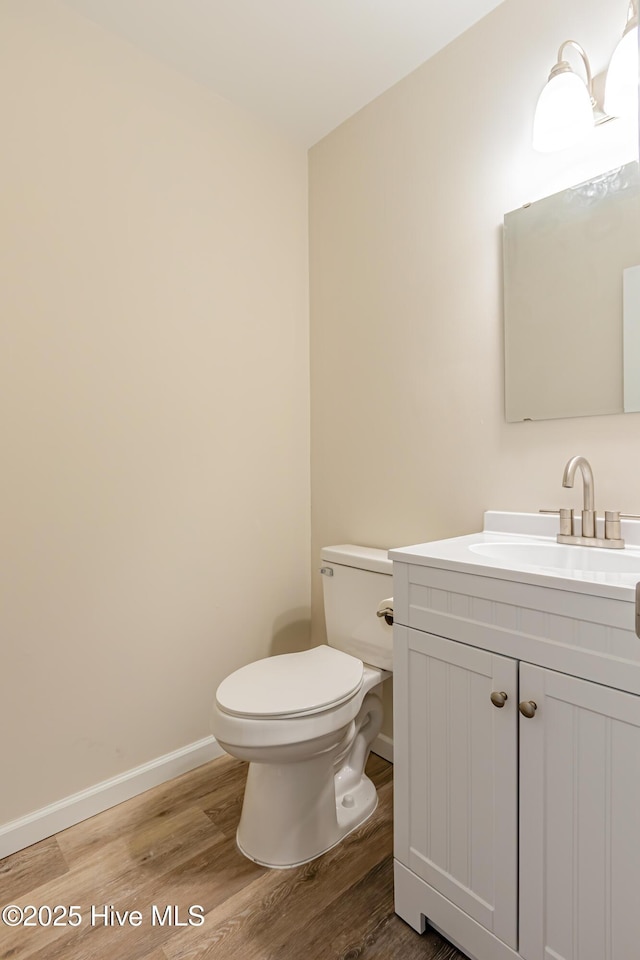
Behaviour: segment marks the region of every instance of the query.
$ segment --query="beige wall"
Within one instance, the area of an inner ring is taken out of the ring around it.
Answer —
[[[0,113],[2,117],[0,255],[2,587],[0,714],[3,730],[0,824],[207,735],[213,690],[222,676],[247,660],[307,643],[309,552],[306,157],[251,117],[73,13],[57,0],[4,0],[0,8]],[[615,164],[615,136],[599,143],[598,157],[580,152],[538,158],[529,147],[533,106],[562,39],[576,36],[601,71],[624,22],[626,0],[615,12],[600,0],[508,0],[466,34],[319,143],[310,155],[312,347],[312,570],[322,544],[349,541],[390,547],[479,529],[484,508],[529,509],[575,502],[579,495],[559,488],[567,456],[583,452],[594,464],[598,505],[640,513],[638,415],[506,425],[503,417],[500,230],[504,211],[588,176],[607,153]],[[315,641],[323,640],[320,583],[314,576]]]
[[[307,642],[309,560],[307,189],[306,155],[247,115],[52,0],[4,0],[0,6],[0,315],[2,586],[0,685],[0,824],[208,735],[210,709],[217,682],[238,664]]]
[[[640,417],[633,415],[507,424],[504,417],[502,323],[501,229],[503,213],[591,174],[616,164],[616,132],[601,130],[592,149],[545,156],[533,154],[530,143],[534,106],[563,39],[575,38],[588,49],[596,73],[604,69],[624,24],[627,0],[507,0],[482,21],[315,146],[310,153],[310,207],[313,557],[323,544],[347,541],[378,546],[410,544],[480,530],[485,508],[529,511],[579,503],[580,492],[561,489],[562,470],[569,456],[579,453],[589,457],[595,470],[597,507],[640,513]],[[319,577],[314,574],[314,638],[323,636]]]

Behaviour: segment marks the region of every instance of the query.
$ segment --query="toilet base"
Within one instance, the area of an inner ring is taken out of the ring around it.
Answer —
[[[276,838],[272,834],[270,843],[268,839],[268,825],[263,823],[264,832],[258,845],[263,848],[260,852],[265,859],[257,855],[256,847],[252,845],[252,853],[244,847],[240,824],[236,836],[236,842],[239,850],[246,857],[256,863],[274,869],[290,869],[308,863],[337,846],[347,836],[368,820],[378,807],[378,798],[375,786],[367,776],[363,774],[360,783],[335,801],[335,818],[338,828],[327,831],[327,838],[332,837],[326,846],[317,832],[315,836],[316,841],[311,848],[307,836],[302,844],[298,845],[295,836],[290,836],[288,846],[282,843],[282,833]],[[287,855],[287,862],[282,862],[283,855]],[[272,847],[269,852],[267,846]]]
[[[291,868],[309,862],[332,848],[369,818],[378,805],[376,787],[363,771],[371,743],[379,731],[382,719],[382,705],[378,695],[367,693],[357,716],[333,747],[322,749],[310,758],[287,763],[250,762],[241,817],[237,832],[237,843],[241,852],[256,863],[273,868]]]

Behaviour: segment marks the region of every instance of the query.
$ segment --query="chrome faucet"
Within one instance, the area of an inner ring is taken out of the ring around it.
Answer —
[[[592,538],[596,537],[595,519],[596,515],[594,503],[594,481],[592,469],[588,461],[583,456],[573,456],[565,466],[562,482],[564,488],[573,488],[576,470],[580,468],[582,474],[583,484],[582,534],[582,538]]]
[[[565,467],[562,482],[563,487],[573,488],[576,471],[580,469],[583,482],[583,500],[581,536],[574,535],[573,522],[573,510],[564,508],[560,510],[560,532],[557,537],[558,543],[587,546],[614,548],[624,548],[624,541],[621,536],[620,512],[605,512],[603,539],[597,536],[594,496],[594,481],[592,469],[587,459],[581,456],[574,456],[567,463]]]

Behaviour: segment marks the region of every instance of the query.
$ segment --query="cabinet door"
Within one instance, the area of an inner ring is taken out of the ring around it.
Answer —
[[[538,704],[533,718],[520,717],[520,788],[521,804],[520,837],[520,953],[528,960],[630,960],[640,954],[640,697],[522,663],[520,677],[520,698]]]
[[[516,948],[517,897],[517,667],[515,661],[433,635],[397,626],[394,632],[394,709],[395,855],[398,860],[511,947]],[[506,692],[509,698],[501,709],[491,704],[491,692]]]

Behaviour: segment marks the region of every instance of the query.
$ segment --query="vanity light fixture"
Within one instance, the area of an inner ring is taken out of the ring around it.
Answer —
[[[627,22],[621,39],[614,50],[607,73],[603,110],[594,98],[591,66],[584,50],[576,41],[567,40],[560,47],[557,61],[539,98],[534,119],[533,148],[541,152],[551,152],[564,149],[587,139],[593,131],[594,126],[616,117],[635,119],[638,114],[638,10],[639,0],[628,0]],[[582,80],[563,56],[566,47],[572,47],[579,55],[583,62],[586,80]]]
[[[628,117],[637,116],[638,106],[638,0],[630,0],[628,10],[626,26],[621,39],[614,50],[607,73],[604,104],[606,113],[615,117]]]
[[[563,149],[588,138],[592,132],[595,124],[594,109],[598,108],[593,94],[592,73],[588,58],[583,48],[576,41],[567,40],[559,48],[557,62],[551,70],[547,83],[539,97],[534,118],[533,139],[533,148],[541,152],[551,152]],[[564,49],[569,46],[573,47],[579,54],[583,62],[586,75],[586,82],[575,72],[568,61],[563,59]]]

